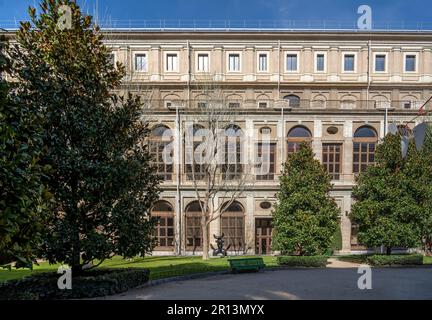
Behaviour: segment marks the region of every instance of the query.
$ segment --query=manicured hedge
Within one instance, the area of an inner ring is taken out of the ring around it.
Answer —
[[[324,267],[327,265],[327,261],[328,257],[326,256],[280,256],[276,258],[279,265],[297,267]]]
[[[423,256],[420,254],[413,254],[407,255],[409,254],[405,255],[373,255],[368,257],[367,259],[367,263],[374,266],[399,265],[422,265],[423,263]]]
[[[17,280],[11,280],[0,284],[0,300],[38,300],[67,299],[88,298],[104,296],[124,292],[130,289],[146,283],[149,279],[149,270],[138,268],[127,268],[123,269],[102,269],[86,271],[83,275],[72,278],[72,290],[62,290],[58,289],[57,284],[58,279],[61,275],[54,273],[41,273]]]

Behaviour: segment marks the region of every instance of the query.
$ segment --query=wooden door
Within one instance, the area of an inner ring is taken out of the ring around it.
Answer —
[[[255,227],[256,249],[256,254],[263,255],[270,254],[271,252],[272,229],[272,218],[256,218],[255,223]]]

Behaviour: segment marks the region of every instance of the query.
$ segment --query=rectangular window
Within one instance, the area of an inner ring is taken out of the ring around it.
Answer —
[[[203,109],[207,108],[207,104],[208,106],[207,102],[198,102],[197,107]]]
[[[236,109],[240,108],[240,103],[238,102],[230,102],[228,105],[229,108]]]
[[[156,215],[155,217],[159,218],[159,222],[155,230],[157,242],[157,248],[162,249],[169,249],[173,247],[174,245],[174,220],[173,216],[162,215],[158,216]]]
[[[257,175],[256,178],[258,180],[274,180],[275,173],[276,151],[276,143],[271,143],[267,146],[263,147],[263,143],[258,143],[257,148],[258,154],[257,154],[259,158],[262,158],[262,161],[266,161],[268,163],[264,164],[264,163],[259,166],[262,168],[269,169],[268,172],[263,172],[263,174]],[[264,153],[268,153],[269,154],[264,154]]]
[[[149,145],[149,153],[152,155],[153,159],[152,163],[156,170],[157,175],[162,179],[166,181],[172,181],[173,165],[166,162],[165,159],[165,153],[167,149],[167,145],[171,143],[170,141],[164,141],[158,138],[151,138]],[[169,156],[173,156],[172,149]]]
[[[322,153],[323,151],[323,164],[329,174],[333,180],[339,180],[341,172],[341,160],[342,148],[342,144],[335,144],[329,143],[331,144],[323,144]]]
[[[202,72],[208,72],[209,70],[209,55],[207,54],[198,54],[198,60],[197,71]]]
[[[286,70],[289,71],[297,71],[298,69],[298,58],[297,54],[287,54],[286,59]]]
[[[364,142],[354,142],[353,147],[353,173],[356,174],[366,171],[368,166],[374,164],[375,160],[375,150],[376,142]]]
[[[173,53],[168,53],[166,56],[166,71],[177,71],[178,69],[178,58],[177,54]]]
[[[148,71],[147,70],[147,55],[145,54],[136,54],[135,57],[135,71],[144,72]]]
[[[186,245],[187,249],[192,250],[198,250],[202,248],[202,237],[201,218],[199,214],[187,214],[186,217]]]
[[[239,215],[227,212],[221,216],[221,234],[224,234],[225,245],[230,247],[231,251],[237,252],[245,248],[244,233],[244,219],[243,214]]]
[[[259,102],[258,104],[258,108],[260,109],[264,109],[267,108],[268,104],[267,102]]]
[[[267,54],[259,54],[258,69],[258,71],[262,72],[266,72],[268,69],[268,58]]]
[[[386,56],[384,55],[376,55],[375,58],[375,71],[378,72],[385,72],[386,70]]]
[[[317,54],[316,59],[316,71],[321,72],[325,71],[325,55],[323,54]]]
[[[240,71],[240,54],[229,54],[229,62],[228,71]]]
[[[405,71],[408,72],[415,72],[416,70],[416,55],[406,55],[405,60]]]
[[[344,57],[344,71],[347,72],[351,72],[355,71],[355,55],[353,54],[345,54]]]

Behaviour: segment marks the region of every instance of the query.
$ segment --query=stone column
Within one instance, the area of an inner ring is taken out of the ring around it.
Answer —
[[[342,244],[342,249],[340,253],[346,254],[351,252],[351,222],[348,216],[347,215],[351,210],[351,205],[352,199],[350,194],[344,196],[343,201],[343,205],[341,209],[341,222]]]
[[[343,157],[343,165],[342,169],[343,177],[342,181],[346,184],[347,183],[354,183],[353,172],[353,134],[353,125],[352,120],[346,120],[344,126],[344,134]]]
[[[322,162],[322,121],[320,120],[314,120],[314,125],[313,140],[312,147],[315,154],[315,159],[316,159]]]
[[[250,254],[255,253],[255,244],[254,246],[255,241],[254,222],[255,224],[254,217],[254,199],[253,195],[249,194],[246,198],[245,217],[245,238],[246,248],[248,249],[247,253]]]

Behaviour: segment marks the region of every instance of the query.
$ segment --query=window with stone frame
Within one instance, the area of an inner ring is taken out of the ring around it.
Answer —
[[[233,124],[228,126],[225,130],[225,146],[226,147],[222,148],[223,152],[222,159],[224,159],[224,162],[221,166],[221,171],[224,179],[228,180],[232,180],[240,178],[243,173],[242,154],[242,138],[243,133],[239,126]]]
[[[235,200],[226,210],[222,209],[224,211],[221,217],[221,234],[224,234],[224,238],[226,247],[230,246],[229,250],[237,252],[245,250],[244,213],[243,206]]]
[[[342,143],[324,143],[322,146],[322,154],[323,164],[325,168],[333,180],[339,180],[341,175],[342,169]]]
[[[256,177],[257,180],[274,180],[275,176],[276,160],[276,150],[277,144],[275,143],[268,143],[268,145],[267,146],[260,142],[256,145],[257,149],[257,156],[263,160],[268,160],[268,163],[264,166],[269,169],[267,173],[261,174],[257,174]],[[265,155],[264,153],[269,153]]]
[[[202,214],[201,207],[198,201],[194,201],[188,205],[186,209],[185,220],[185,230],[186,250],[193,251],[202,250],[202,239],[201,218]]]
[[[188,141],[185,145],[185,160],[186,158],[185,168],[186,178],[191,181],[196,181],[205,179],[205,172],[207,165],[204,163],[197,163],[195,156],[196,149],[204,142],[203,136],[205,128],[199,124],[195,124],[188,130],[192,130],[189,135],[185,136],[189,139],[192,138],[192,141]]]
[[[152,156],[152,162],[155,167],[157,171],[157,175],[162,179],[166,181],[172,181],[173,171],[173,166],[172,161],[169,161],[169,159],[173,159],[173,151],[172,144],[173,138],[170,130],[167,126],[163,125],[157,125],[152,131],[150,135],[149,146],[149,151]]]
[[[289,131],[287,138],[287,153],[288,159],[290,155],[295,153],[299,150],[300,144],[304,142],[311,143],[312,139],[312,135],[310,131],[306,127],[300,126],[296,126]]]
[[[174,233],[174,212],[173,208],[169,202],[165,201],[161,200],[161,201],[156,202],[152,209],[151,214],[152,217],[157,217],[159,222],[158,223],[155,230],[155,234],[157,241],[156,250],[172,250],[174,247],[174,240],[175,242]]]
[[[353,142],[353,173],[357,175],[362,172],[366,171],[367,167],[375,163],[375,151],[378,138],[375,130],[367,126],[364,126],[355,131]]]

